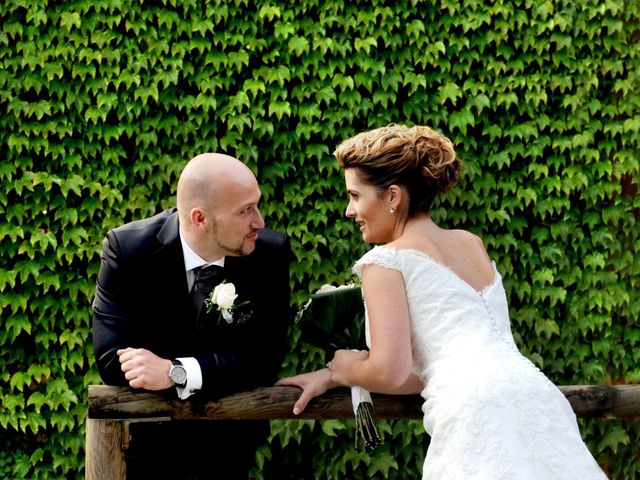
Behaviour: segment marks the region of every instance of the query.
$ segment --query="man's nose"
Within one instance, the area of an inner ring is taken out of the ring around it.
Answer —
[[[261,229],[265,227],[265,223],[263,218],[259,210],[256,210],[256,212],[254,220],[252,223],[252,227],[256,229]]]

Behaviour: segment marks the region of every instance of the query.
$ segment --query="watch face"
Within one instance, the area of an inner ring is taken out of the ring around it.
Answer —
[[[180,365],[173,365],[169,373],[170,378],[174,384],[180,385],[185,383],[187,379],[186,371],[184,367]]]

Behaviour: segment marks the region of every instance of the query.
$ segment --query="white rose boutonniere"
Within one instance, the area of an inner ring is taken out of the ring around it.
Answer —
[[[234,320],[233,312],[235,308],[246,304],[250,302],[241,302],[235,305],[235,302],[238,296],[235,286],[233,283],[222,282],[216,286],[205,300],[206,313],[209,313],[214,307],[220,312],[222,317],[228,324],[232,324]]]

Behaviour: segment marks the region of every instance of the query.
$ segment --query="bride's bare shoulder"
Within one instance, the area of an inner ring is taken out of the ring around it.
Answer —
[[[451,234],[457,237],[460,242],[467,242],[477,247],[480,247],[484,249],[484,243],[481,237],[469,231],[465,230],[458,229],[456,230],[450,230]]]
[[[410,250],[421,250],[428,253],[436,247],[436,243],[431,240],[428,236],[408,235],[404,235],[399,238],[387,244],[386,247],[390,247],[396,250],[401,250],[405,249]]]
[[[439,250],[448,247],[461,246],[479,248],[484,250],[484,244],[481,238],[477,235],[469,231],[458,229],[449,229],[439,228],[426,235],[420,235],[414,234],[404,235],[386,245],[398,249]]]
[[[450,244],[453,249],[461,251],[472,257],[476,257],[480,261],[491,261],[488,255],[483,241],[481,237],[471,232],[464,230],[450,230]]]

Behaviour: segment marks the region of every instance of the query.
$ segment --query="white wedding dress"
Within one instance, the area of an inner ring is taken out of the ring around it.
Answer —
[[[365,264],[374,264],[402,272],[409,306],[414,373],[424,381],[423,397],[424,425],[431,438],[423,468],[423,480],[586,480],[606,478],[581,439],[574,412],[563,394],[526,358],[518,351],[511,334],[506,296],[500,275],[494,266],[494,281],[481,292],[477,291],[448,268],[436,262],[420,251],[377,246],[363,256],[354,266],[354,272],[359,275]]]

